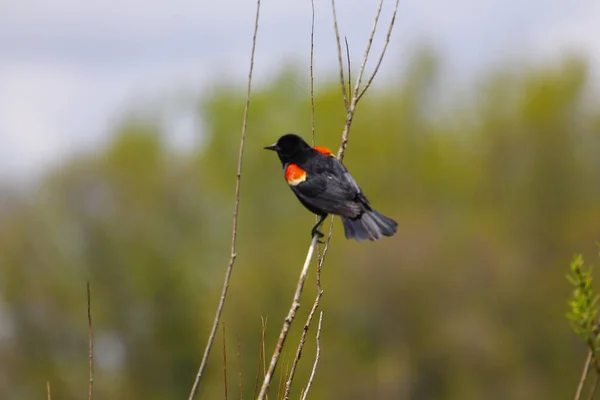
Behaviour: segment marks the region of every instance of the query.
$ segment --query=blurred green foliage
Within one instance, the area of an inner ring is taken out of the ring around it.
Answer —
[[[599,297],[594,292],[592,281],[592,269],[588,266],[584,266],[584,262],[581,255],[576,255],[570,265],[570,272],[567,276],[568,281],[574,286],[573,292],[568,302],[570,310],[566,315],[567,319],[571,322],[572,329],[590,348],[595,354],[597,352],[599,339],[597,334],[598,316],[598,303]]]
[[[600,108],[588,82],[585,62],[570,59],[540,68],[518,68],[493,73],[442,107],[430,106],[440,96],[438,60],[425,52],[417,56],[404,76],[373,88],[359,105],[344,161],[376,208],[400,222],[397,236],[373,243],[346,242],[340,223],[336,220],[332,247],[322,273],[324,316],[321,359],[310,397],[318,399],[562,399],[572,396],[586,352],[564,322],[564,300],[568,295],[563,268],[573,251],[594,254],[594,243],[600,236]],[[205,122],[201,144],[185,153],[168,147],[167,132],[135,120],[118,127],[108,147],[73,158],[28,189],[4,186],[0,195],[0,399],[43,399],[48,379],[55,399],[79,399],[87,394],[87,349],[86,280],[91,282],[96,355],[95,390],[98,399],[187,399],[212,322],[228,257],[238,147],[243,107],[243,87],[216,86],[204,94],[198,110]],[[288,69],[252,94],[242,181],[237,260],[224,316],[227,334],[229,398],[238,398],[236,343],[239,336],[245,398],[252,397],[260,345],[260,316],[268,316],[266,354],[270,356],[294,290],[314,221],[284,184],[278,159],[261,149],[286,131],[310,137],[310,102],[306,80]],[[337,149],[345,115],[336,76],[316,91],[316,135],[318,143]],[[222,338],[217,338],[199,398],[223,399]],[[302,326],[315,294],[313,266],[296,324],[288,341],[288,356],[295,350]],[[314,355],[313,326],[293,385],[297,394],[307,379]]]

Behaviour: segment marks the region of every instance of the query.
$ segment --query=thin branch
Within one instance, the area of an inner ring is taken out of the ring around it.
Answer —
[[[322,297],[323,291],[321,288],[321,269],[328,251],[332,233],[334,219],[332,215],[328,235],[322,256],[317,261],[316,283],[317,289],[317,294],[310,312],[307,318],[296,353],[296,355],[293,361],[289,376],[286,383],[286,388],[283,399],[288,400],[297,365],[302,355],[302,351],[306,341],[306,337],[315,313],[319,306],[320,298]]]
[[[379,18],[381,13],[383,0],[380,0],[377,12],[369,39],[360,69],[358,74],[349,106],[347,109],[347,114],[346,123],[343,130],[341,143],[336,157],[342,161],[347,147],[349,131],[353,120],[357,104],[361,96],[364,94],[365,90],[359,93],[360,86],[374,37],[377,27]],[[367,87],[369,86],[373,79],[385,54],[387,47],[387,41],[380,56],[380,60],[377,66],[374,74],[369,80]],[[388,29],[388,42],[393,28],[399,0],[397,0],[392,20]],[[335,20],[333,24],[337,24]],[[339,70],[342,70],[341,65]]]
[[[238,163],[236,179],[235,200],[233,216],[233,221],[230,258],[225,275],[224,282],[220,299],[209,338],[203,355],[202,360],[188,400],[193,400],[197,392],[198,386],[206,366],[224,306],[231,275],[237,254],[236,253],[237,226],[240,192],[241,175],[243,162],[243,156],[249,107],[252,77],[257,34],[260,9],[260,0],[257,0],[257,6],[256,11],[249,70],[245,105],[240,142],[238,158]]]
[[[47,400],[51,400],[51,396],[50,383],[51,382],[47,381]]]
[[[279,385],[277,391],[277,397],[275,398],[279,399],[281,398],[282,386],[283,381],[284,383],[284,373],[286,372],[285,367],[280,369]],[[285,364],[288,354],[287,350],[283,353],[282,363]]]
[[[312,146],[314,147],[316,143],[315,140],[315,114],[314,91],[314,23],[315,19],[314,0],[311,0],[312,17],[311,20],[311,37],[310,60],[310,89],[311,111],[311,120],[312,142]],[[317,259],[320,259],[321,250],[320,249],[320,244],[318,241],[317,246]],[[318,221],[319,216],[315,215],[315,221]]]
[[[587,359],[586,360],[584,366],[574,398],[574,400],[579,400],[581,395],[585,380],[588,374],[592,359],[593,353],[591,349],[588,353]]]
[[[88,399],[91,400],[93,399],[93,381],[94,383],[93,374],[93,333],[91,311],[91,303],[90,284],[88,280],[87,285],[87,314],[88,318],[89,338],[89,390]]]
[[[349,50],[349,46],[348,41],[346,36],[344,36],[346,51],[347,64],[348,72],[348,92],[351,93],[351,64]]]
[[[311,110],[311,119],[312,141],[312,145],[315,146],[315,114],[314,91],[314,29],[315,17],[314,0],[311,0],[312,15],[311,24],[311,35],[310,58],[310,88]]]
[[[342,141],[336,157],[342,161],[347,145],[349,132],[359,97],[359,88],[381,12],[383,0],[380,1],[373,27],[356,82],[351,102],[348,102],[348,95],[345,84],[340,39],[335,4],[335,0],[331,0],[337,47],[341,87],[347,114],[346,122],[342,134]],[[298,283],[293,302],[282,328],[269,368],[265,376],[258,400],[262,400],[268,390],[272,375],[275,369],[291,324],[300,305],[299,302],[306,276],[308,267],[318,238],[313,237]],[[288,400],[291,384],[305,341],[306,335],[313,317],[319,305],[319,301],[322,294],[320,283],[320,272],[329,247],[333,226],[333,216],[332,216],[328,236],[324,250],[323,255],[318,254],[317,281],[317,296],[306,323],[286,385],[284,398]],[[305,399],[315,374],[320,352],[320,334],[323,314],[321,311],[317,336],[317,355],[307,389],[302,391],[301,398]],[[350,74],[349,47],[346,39],[346,45],[349,74]],[[394,11],[394,16],[391,23],[389,33],[394,23],[396,11]],[[383,53],[387,47],[386,42]],[[312,70],[312,57],[311,59],[311,72]],[[368,84],[373,80],[373,75]],[[314,142],[314,130],[313,132],[313,144]]]
[[[593,353],[591,349],[588,353],[580,379],[578,385],[574,398],[574,400],[579,400],[581,395],[584,384],[585,381],[589,371],[589,368],[591,364]]]
[[[259,355],[256,374],[254,391],[253,394],[253,398],[256,398],[256,396],[258,389],[260,374],[260,370],[261,362],[263,362],[263,357],[265,344],[264,339],[264,324],[262,324],[263,319],[261,315],[261,328],[262,326],[261,343],[259,349]]]
[[[596,390],[598,386],[599,380],[599,376],[597,372],[594,375],[594,381],[590,390],[589,397],[588,395],[588,400],[592,400],[594,397]]]
[[[266,375],[266,357],[265,353],[266,335],[266,327],[268,320],[268,316],[264,319],[261,315],[261,331],[262,339],[261,339],[263,344],[262,349],[263,374],[263,377],[265,373]]]
[[[358,96],[356,101],[360,100],[370,86],[376,75],[381,65],[387,49],[388,43],[389,45],[391,35],[395,21],[399,3],[399,0],[396,0],[395,6],[390,24],[387,31],[386,40],[377,64],[372,74],[367,83]]]
[[[331,0],[333,15],[334,25],[338,55],[339,68],[340,76],[340,80],[342,91],[344,103],[346,110],[349,111],[349,106],[348,95],[346,91],[344,76],[341,47],[340,40],[339,31],[337,21],[337,17],[335,4],[335,0]]]
[[[383,4],[383,0],[380,0],[372,31],[369,38],[368,42],[360,69],[357,78],[353,94],[353,102],[357,101],[358,92],[366,65],[372,44],[377,27]]]
[[[313,380],[315,376],[317,366],[319,361],[320,355],[320,336],[322,327],[323,311],[321,311],[317,330],[316,339],[316,354],[315,359],[311,373],[308,381],[307,386],[302,395],[301,400],[306,400],[307,395],[312,385]]]
[[[238,376],[239,386],[240,400],[243,400],[243,381],[242,377],[241,356],[241,345],[239,337],[239,333],[237,336],[237,350],[238,370]]]
[[[319,301],[321,296],[323,292],[320,286],[320,271],[318,268],[317,273],[317,297],[314,302],[304,327],[294,360],[293,360],[289,376],[286,383],[284,397],[285,400],[288,400],[292,382],[293,381],[297,365],[302,355],[302,351],[306,341],[306,337],[312,320],[315,313],[319,305]]]
[[[285,366],[285,371],[284,382],[287,382],[290,372],[290,358],[288,355]],[[285,391],[284,389],[284,393],[281,394],[284,395],[285,395]],[[284,397],[279,397],[282,398]],[[283,388],[285,389],[285,387]],[[287,352],[286,353],[287,355]]]
[[[275,350],[270,363],[269,368],[265,376],[258,398],[258,400],[264,399],[270,385],[272,377],[289,331],[290,327],[294,320],[298,309],[300,306],[300,299],[306,279],[309,265],[317,243],[318,238],[316,234],[312,239],[298,282],[291,307],[284,321]]]
[[[227,365],[226,344],[226,332],[225,325],[223,322],[222,326],[223,342],[223,365],[224,387],[224,396],[225,400],[227,400],[228,396],[227,387]]]

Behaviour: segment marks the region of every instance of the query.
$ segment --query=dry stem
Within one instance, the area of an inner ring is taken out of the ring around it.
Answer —
[[[210,335],[204,352],[203,357],[188,400],[193,400],[197,391],[199,383],[205,369],[216,333],[223,309],[229,285],[231,275],[237,254],[236,253],[237,226],[240,192],[241,175],[243,162],[243,156],[250,99],[251,86],[254,63],[254,58],[260,9],[260,0],[257,0],[257,4],[251,53],[245,105],[242,127],[238,158],[238,165],[236,179],[235,201],[234,208],[230,257],[219,302]]]
[[[88,317],[89,339],[89,390],[88,399],[91,400],[93,399],[93,346],[93,332],[92,325],[91,308],[91,304],[90,285],[88,280],[87,285],[87,313]],[[48,396],[50,396],[49,383],[48,385]]]
[[[340,39],[335,4],[335,0],[331,0],[337,46],[341,88],[347,112],[346,122],[342,134],[342,140],[336,157],[341,161],[347,148],[348,136],[358,100],[366,91],[377,73],[386,50],[394,23],[399,0],[397,0],[392,20],[391,20],[385,45],[375,70],[363,91],[359,93],[360,85],[381,12],[383,0],[380,1],[373,27],[355,85],[351,100],[349,103],[345,85]],[[313,237],[297,286],[293,302],[283,325],[269,368],[265,376],[258,400],[262,400],[266,395],[275,369],[291,324],[294,320],[305,281],[309,264],[317,241],[317,237]],[[318,292],[316,298],[306,323],[303,334],[292,365],[289,378],[286,384],[285,399],[289,398],[289,392],[296,367],[304,345],[307,332],[313,317],[318,307],[322,291],[320,285],[320,272],[330,241],[333,225],[333,218],[332,216],[329,232],[323,256],[318,258],[317,279]],[[317,357],[307,389],[301,393],[304,400],[312,382],[319,356],[320,348],[318,348]],[[311,103],[313,99],[312,86],[313,82],[312,75],[312,38],[311,41]],[[319,342],[322,316],[321,312],[317,337]],[[314,127],[313,129],[313,143],[314,141]]]
[[[343,98],[345,107],[348,112],[349,108],[348,95],[345,87],[344,72],[343,67],[342,54],[340,40],[335,4],[335,0],[331,0],[333,15],[335,35],[336,35],[336,40],[338,55],[339,70],[340,76],[340,81],[342,89]]]
[[[322,256],[318,259],[316,276],[317,294],[310,312],[306,321],[296,353],[296,355],[292,363],[289,377],[286,384],[286,388],[283,399],[288,400],[291,387],[297,365],[301,357],[303,348],[305,344],[307,334],[311,323],[315,313],[318,308],[323,291],[321,288],[321,269],[328,251],[333,227],[333,216],[331,219],[328,236],[326,242]]]
[[[259,349],[259,355],[256,374],[254,391],[253,394],[253,398],[255,398],[257,393],[259,383],[261,362],[263,362],[263,358],[265,342],[264,341],[264,321],[261,315],[262,332],[261,337],[261,341]]]
[[[388,29],[384,46],[381,53],[377,64],[371,76],[362,91],[358,94],[357,101],[360,100],[370,86],[379,69],[385,55],[388,46],[395,21],[398,7],[399,3],[399,0],[396,0],[395,6],[390,24]]]
[[[315,19],[314,0],[311,0],[312,15],[311,24],[311,33],[310,56],[310,88],[311,110],[311,119],[312,141],[312,145],[315,146],[315,116],[314,93],[314,37],[314,23]]]
[[[241,345],[239,337],[239,335],[237,335],[237,350],[238,370],[239,390],[240,396],[240,400],[243,400],[243,382],[242,377],[241,356]]]
[[[586,359],[582,373],[578,385],[575,396],[574,395],[574,400],[579,400],[581,395],[585,380],[588,374],[592,359],[593,352],[590,350],[588,353],[587,359]]]
[[[223,365],[224,387],[224,396],[225,400],[227,400],[228,396],[227,387],[227,365],[226,344],[226,332],[225,325],[223,322],[222,326],[223,342]]]
[[[276,347],[262,385],[258,398],[258,400],[264,399],[270,385],[272,377],[289,331],[291,325],[296,315],[297,310],[300,306],[300,299],[311,260],[318,238],[315,234],[312,239],[298,282],[291,307],[284,321]]]
[[[347,114],[346,123],[343,130],[341,144],[336,157],[342,161],[347,145],[349,132],[353,119],[357,103],[367,90],[377,73],[382,60],[383,60],[395,21],[399,0],[396,1],[392,19],[388,28],[388,32],[385,44],[376,67],[365,88],[359,92],[361,83],[368,57],[376,30],[382,7],[383,0],[380,0],[372,31],[370,35],[361,66],[357,77],[352,95],[352,99],[347,107]],[[338,55],[340,66],[340,70],[343,68],[341,60],[341,51],[339,35],[336,27],[336,41],[338,44]],[[334,26],[337,27],[335,4],[332,0],[333,13],[334,17]],[[346,93],[345,85],[342,78],[341,84],[343,92]]]
[[[315,376],[317,366],[319,361],[320,355],[320,336],[322,327],[323,311],[321,311],[317,330],[316,339],[316,354],[315,359],[311,373],[308,381],[307,386],[302,395],[301,400],[306,400],[307,395],[312,385],[313,380]]]

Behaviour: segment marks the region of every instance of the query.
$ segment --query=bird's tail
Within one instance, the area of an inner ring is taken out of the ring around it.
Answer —
[[[354,219],[345,217],[341,217],[344,227],[345,235],[347,239],[355,239],[360,242],[366,239],[373,241],[378,239],[382,236],[391,236],[395,234],[397,229],[397,223],[393,220],[381,214],[374,210],[368,209],[362,215]]]

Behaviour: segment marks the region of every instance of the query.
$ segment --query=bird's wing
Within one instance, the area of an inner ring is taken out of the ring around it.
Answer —
[[[306,173],[306,177],[300,182],[294,185],[289,185],[300,200],[326,212],[352,217],[356,217],[363,211],[363,207],[361,203],[367,204],[366,200],[360,188],[342,164],[337,159],[333,159],[329,162],[320,164]]]

